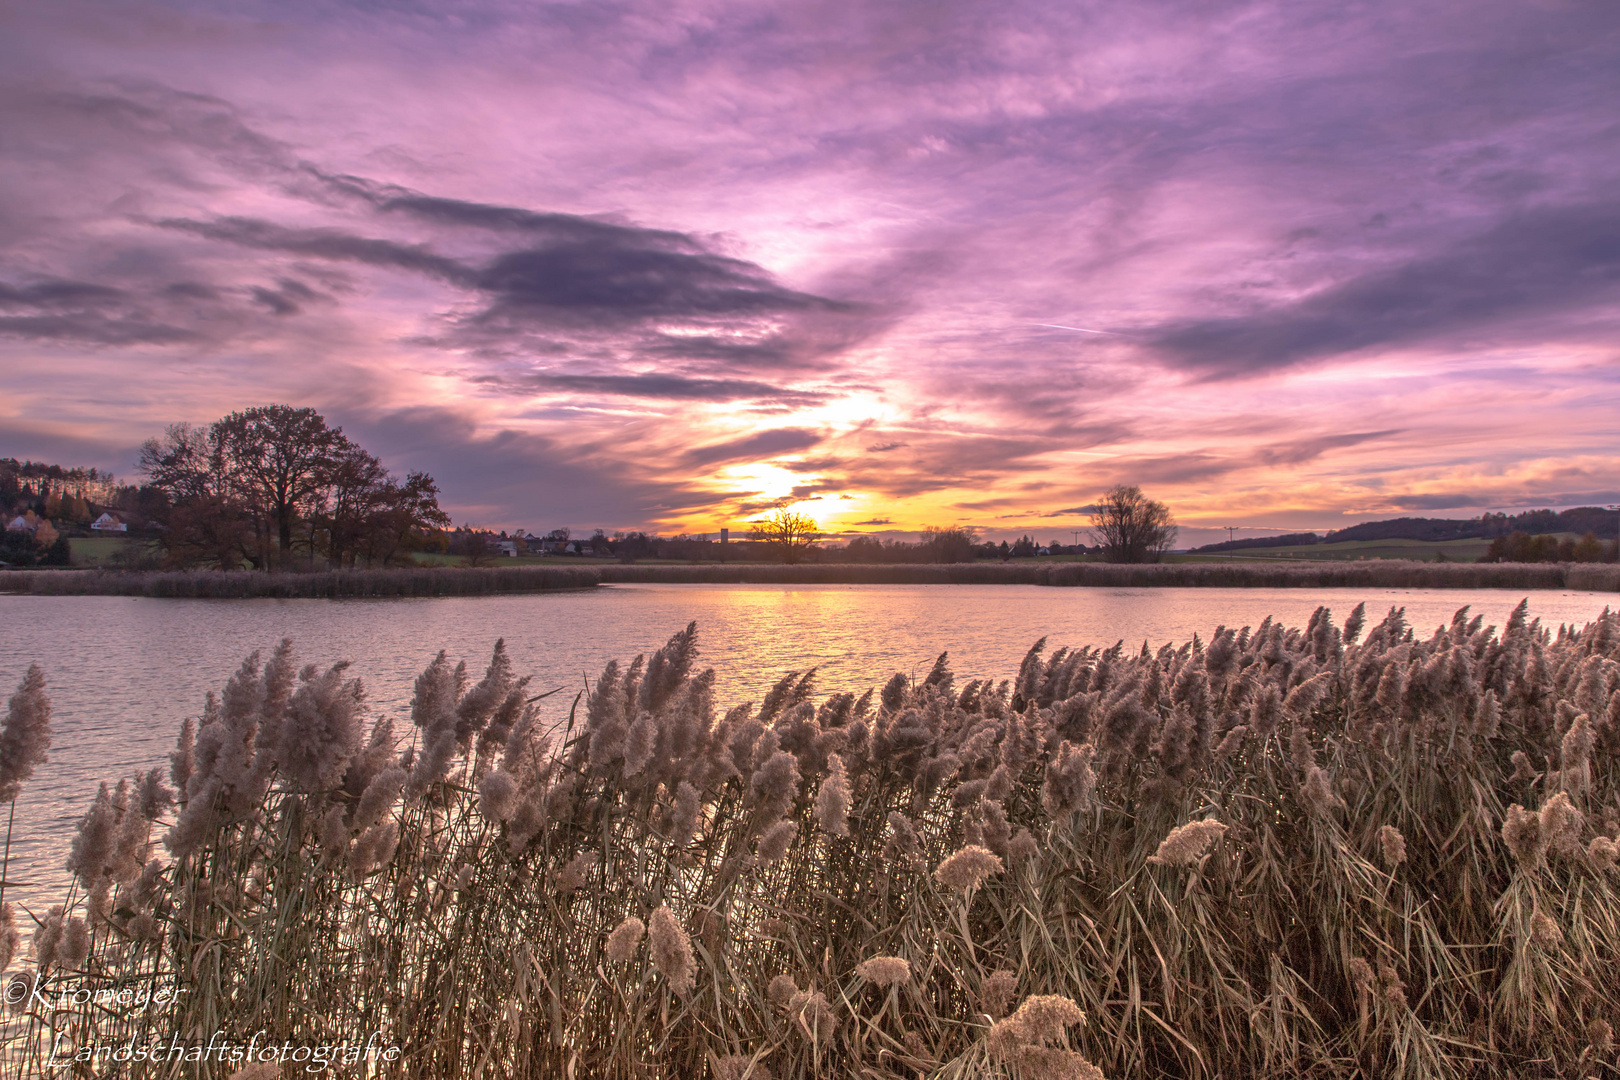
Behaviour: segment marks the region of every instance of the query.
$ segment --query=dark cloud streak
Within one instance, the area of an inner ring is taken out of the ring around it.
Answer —
[[[813,448],[824,440],[818,432],[794,428],[780,428],[763,431],[738,439],[693,449],[681,455],[681,462],[689,467],[711,466],[733,461],[768,458]]]
[[[1254,314],[1169,324],[1157,334],[1151,348],[1167,363],[1210,379],[1251,375],[1382,347],[1390,348],[1429,342],[1442,337],[1467,339],[1514,333],[1510,323],[1578,312],[1620,285],[1620,202],[1539,208],[1517,213],[1474,238],[1439,253],[1366,274],[1285,305]]]
[[[538,373],[519,377],[479,376],[472,380],[523,393],[565,393],[679,401],[729,402],[734,401],[767,401],[800,406],[820,405],[828,399],[821,394],[791,390],[758,381],[731,379],[693,378],[661,374],[609,375],[582,375]]]

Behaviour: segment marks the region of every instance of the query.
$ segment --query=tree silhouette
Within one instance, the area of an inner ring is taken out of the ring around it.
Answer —
[[[1177,530],[1168,508],[1162,503],[1146,498],[1138,486],[1119,485],[1104,493],[1091,516],[1093,539],[1102,547],[1106,561],[1125,563],[1159,562],[1173,544]]]
[[[923,531],[920,554],[928,561],[945,563],[970,562],[975,558],[975,545],[978,539],[972,528],[954,528],[928,527]]]
[[[808,548],[816,542],[822,535],[816,522],[810,517],[781,508],[769,517],[756,523],[750,538],[766,544],[787,563],[798,563]]]

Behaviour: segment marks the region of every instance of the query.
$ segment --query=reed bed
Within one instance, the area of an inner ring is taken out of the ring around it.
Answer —
[[[170,768],[101,791],[73,843],[74,892],[42,918],[21,977],[47,988],[169,986],[179,998],[129,1007],[23,1004],[10,1050],[15,1076],[47,1068],[51,1051],[177,1038],[318,1048],[382,1037],[402,1054],[353,1065],[348,1074],[408,1077],[802,1078],[815,1077],[1614,1077],[1620,935],[1620,617],[1551,634],[1519,605],[1499,634],[1465,609],[1430,638],[1417,638],[1396,609],[1365,633],[1362,607],[1341,624],[1321,608],[1302,629],[1267,623],[1157,650],[1032,647],[1015,680],[958,684],[944,655],[920,683],[898,675],[863,695],[817,695],[814,671],[789,673],[760,701],[717,711],[691,626],[651,656],[614,664],[572,702],[531,693],[498,644],[482,677],[441,654],[417,679],[410,731],[365,722],[362,690],[343,665],[302,665],[285,642],[264,663],[252,656],[180,735]],[[233,1076],[241,1064],[97,1064],[96,1075]]]
[[[1326,561],[1280,564],[1259,562],[1142,564],[998,562],[943,564],[850,564],[828,563],[788,565],[603,565],[599,570],[603,583],[926,584],[1019,584],[1068,587],[1457,588],[1620,590],[1620,566],[1581,564],[1497,564],[1439,563],[1402,560],[1369,560],[1365,562]]]
[[[595,587],[600,582],[594,568],[561,566],[517,566],[478,568],[437,567],[273,573],[218,570],[122,572],[94,570],[74,571],[0,571],[0,591],[39,595],[109,595],[178,598],[310,598],[470,596],[536,592]]]
[[[600,583],[767,584],[1016,584],[1067,587],[1464,588],[1620,590],[1620,566],[1584,564],[1443,564],[1396,560],[1360,562],[1107,564],[1057,563],[860,564],[856,563],[647,565],[602,563],[572,566],[446,567],[293,573],[197,571],[148,572],[76,571],[0,571],[0,592],[41,595],[122,595],[190,598],[459,596],[516,593],[590,587]]]

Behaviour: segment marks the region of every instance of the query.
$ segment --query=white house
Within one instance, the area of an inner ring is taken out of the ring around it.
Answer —
[[[517,557],[516,543],[511,540],[497,540],[494,545],[496,550],[503,556],[512,557]]]
[[[32,524],[21,515],[18,515],[6,525],[6,530],[11,531],[21,531],[31,533],[35,531],[36,526]]]
[[[91,530],[125,533],[128,529],[128,525],[109,513],[105,512],[90,525]]]

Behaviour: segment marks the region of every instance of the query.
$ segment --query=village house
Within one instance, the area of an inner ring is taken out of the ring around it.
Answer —
[[[128,531],[128,525],[109,512],[104,512],[95,521],[91,523],[90,528],[97,531],[125,533]]]

